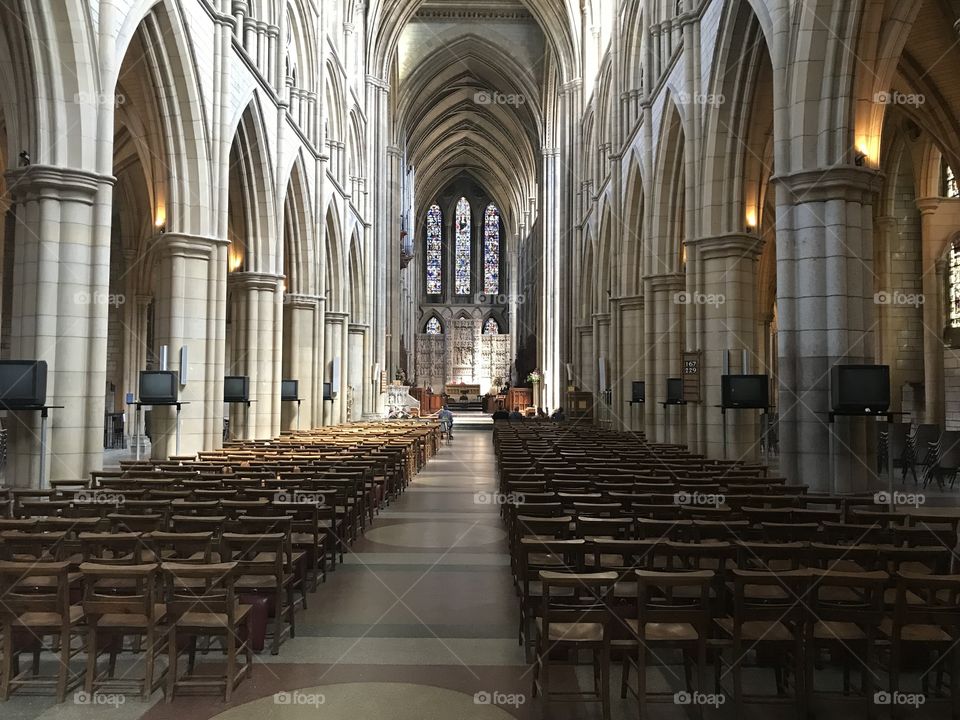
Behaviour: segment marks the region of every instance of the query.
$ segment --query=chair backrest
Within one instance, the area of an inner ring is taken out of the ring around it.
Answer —
[[[237,562],[239,575],[273,575],[277,580],[277,588],[281,585],[280,581],[283,577],[285,569],[292,566],[292,558],[289,537],[282,532],[247,534],[225,532],[222,536],[222,543],[225,561]]]
[[[815,568],[810,570],[812,578],[811,592],[807,601],[812,621],[854,623],[871,630],[879,625],[884,617],[884,591],[890,580],[890,576],[883,571],[845,572]]]
[[[84,562],[78,567],[84,578],[83,610],[85,614],[95,619],[105,614],[136,614],[145,616],[149,622],[155,620],[158,591],[159,563],[118,565]],[[114,589],[122,583],[123,593],[119,595]]]
[[[605,629],[610,621],[614,589],[619,577],[618,572],[576,573],[567,573],[552,571],[540,571],[538,575],[542,589],[542,601],[540,615],[544,624],[544,634],[549,636],[549,627],[550,622],[563,623],[600,623]]]
[[[69,562],[34,562],[0,561],[0,595],[5,613],[16,615],[28,612],[54,612],[64,618],[68,616],[70,603]],[[41,579],[54,582],[36,582]]]
[[[173,622],[187,613],[218,613],[227,615],[227,627],[232,627],[235,621],[238,604],[234,590],[235,581],[238,570],[238,563],[231,562],[204,564],[178,563],[165,562],[161,564],[164,586],[164,597],[167,610]]]
[[[65,559],[67,550],[66,539],[68,535],[64,532],[40,532],[2,531],[0,535],[0,550],[5,558],[10,560],[59,561]]]
[[[792,622],[798,624],[804,622],[805,605],[797,599],[802,598],[811,580],[811,573],[807,569],[772,572],[735,569],[730,572],[734,585],[734,624],[739,635],[739,629],[744,622],[757,621]],[[779,594],[764,591],[770,588],[776,588],[783,592]]]
[[[213,532],[169,532],[159,531],[144,536],[144,540],[151,548],[158,559],[168,562],[189,563],[209,563],[211,560],[214,542]]]
[[[894,627],[897,634],[904,625],[920,624],[935,625],[951,628],[951,637],[953,641],[960,639],[960,575],[929,575],[904,572],[898,572],[896,601],[894,613]]]
[[[686,572],[670,572],[643,570],[636,570],[638,633],[642,643],[645,639],[645,623],[687,623],[695,626],[703,638],[711,621],[710,589],[714,579],[714,572],[709,570],[698,570]],[[675,594],[677,588],[696,588],[699,592]]]
[[[102,565],[140,565],[145,543],[142,533],[83,533],[79,534],[79,539],[82,557],[85,563],[93,562]]]

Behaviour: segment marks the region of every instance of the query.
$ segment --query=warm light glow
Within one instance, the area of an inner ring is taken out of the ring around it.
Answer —
[[[231,272],[238,270],[242,267],[244,258],[242,252],[232,242],[228,248],[228,270]]]
[[[165,209],[162,205],[157,208],[155,215],[155,227],[159,229],[164,227],[166,224],[166,213]]]
[[[753,209],[749,209],[746,214],[746,223],[748,228],[752,230],[757,228],[757,212]]]
[[[682,247],[681,256],[681,262],[685,265],[687,261],[687,249],[685,243]]]

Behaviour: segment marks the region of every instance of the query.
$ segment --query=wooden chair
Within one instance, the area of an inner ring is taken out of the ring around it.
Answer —
[[[637,586],[636,618],[627,618],[626,623],[635,645],[636,659],[633,652],[624,653],[621,684],[621,697],[626,697],[629,687],[629,674],[631,666],[637,670],[637,688],[634,693],[639,703],[639,718],[647,718],[647,702],[675,702],[675,695],[671,693],[652,694],[647,692],[647,657],[648,651],[657,658],[657,651],[678,649],[682,652],[687,692],[693,692],[692,667],[696,666],[696,692],[705,693],[707,672],[707,640],[710,632],[711,616],[710,592],[714,577],[713,571],[669,572],[635,570]],[[699,716],[703,716],[703,705],[697,705]],[[679,594],[674,591],[681,588],[685,591]]]
[[[7,700],[11,693],[22,687],[54,686],[58,702],[63,702],[71,685],[81,677],[81,673],[70,673],[70,660],[79,650],[72,650],[72,640],[81,633],[84,614],[82,606],[70,604],[70,564],[66,562],[28,562],[0,561],[0,596],[3,600],[2,627],[3,648],[2,673],[0,680],[0,699]],[[57,674],[55,678],[39,676],[39,651],[45,636],[57,639],[59,648]],[[29,649],[35,653],[32,670],[19,672],[19,654]]]
[[[714,619],[719,631],[730,640],[732,654],[729,669],[733,676],[733,695],[737,717],[745,717],[745,705],[748,701],[770,703],[795,704],[798,720],[806,720],[805,665],[803,653],[804,627],[806,612],[802,599],[812,575],[806,570],[797,570],[774,572],[735,569],[731,571],[733,579],[733,616]],[[746,695],[743,686],[743,669],[750,651],[755,651],[759,659],[765,658],[774,666],[777,695]],[[787,695],[787,672],[792,668],[794,675],[794,693]],[[720,661],[715,668],[718,688],[722,679]]]
[[[527,650],[534,648],[534,637],[530,630],[531,622],[542,601],[542,585],[538,576],[541,570],[561,570],[569,572],[582,572],[585,565],[586,542],[582,539],[562,540],[543,538],[521,538],[515,550],[517,557],[517,579],[520,597],[520,618],[518,632],[519,644]]]
[[[271,654],[276,655],[287,631],[284,626],[286,621],[290,637],[295,637],[295,611],[294,578],[292,560],[288,537],[282,532],[261,534],[224,533],[222,539],[224,560],[238,564],[236,586],[237,593],[265,596],[269,602],[269,609],[274,615],[274,628],[272,636]]]
[[[610,720],[610,643],[611,605],[614,587],[619,575],[615,572],[587,573],[562,573],[540,570],[539,577],[543,590],[541,609],[536,618],[536,651],[534,664],[533,695],[542,697],[548,702],[553,698],[578,702],[593,696],[601,703],[603,720]],[[593,653],[594,687],[592,692],[568,691],[559,692],[551,689],[550,680],[551,654],[560,648],[573,651],[588,650]]]
[[[85,580],[83,608],[87,623],[87,658],[85,690],[88,695],[105,690],[122,692],[132,685],[146,701],[163,682],[163,674],[155,675],[156,660],[165,652],[164,635],[161,626],[166,616],[166,607],[158,601],[159,564],[103,564],[84,562],[79,569]],[[144,673],[143,678],[116,677],[116,661],[118,653],[123,650],[124,638],[136,637],[134,652],[143,653]],[[106,674],[97,674],[97,662],[103,649],[109,651],[109,665]],[[115,592],[115,588],[122,588],[122,594]]]
[[[168,661],[165,700],[170,703],[178,690],[190,691],[209,687],[222,688],[225,702],[229,702],[233,691],[242,679],[251,675],[253,660],[249,626],[250,606],[239,604],[235,589],[235,581],[238,568],[236,562],[213,564],[165,563],[161,565],[164,582],[164,597],[169,620],[167,635]],[[222,638],[226,655],[224,672],[217,676],[194,674],[197,638]],[[178,670],[178,661],[182,646],[190,649],[187,672],[180,677]],[[242,666],[238,666],[238,658],[242,653],[246,658]]]
[[[883,593],[890,576],[883,571],[863,572],[837,572],[815,568],[810,570],[812,577],[812,587],[806,602],[808,609],[808,621],[806,625],[806,691],[810,700],[821,697],[859,702],[868,717],[873,718],[876,713],[874,693],[877,630],[884,616]],[[829,650],[831,657],[842,657],[843,694],[816,691],[815,669],[820,661],[820,650]],[[860,692],[851,698],[850,666],[861,668]]]

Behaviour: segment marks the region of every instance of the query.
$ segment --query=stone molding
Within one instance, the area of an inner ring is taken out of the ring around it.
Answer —
[[[112,186],[117,180],[114,176],[79,169],[46,165],[31,165],[8,170],[5,174],[9,194],[14,202],[24,202],[42,199],[62,199],[83,202],[93,205],[96,193],[105,185]]]
[[[830,168],[800,171],[771,177],[771,181],[794,196],[790,204],[797,205],[810,202],[817,202],[840,199],[855,202],[872,202],[874,196],[880,192],[884,175],[875,169],[863,167],[841,165]]]
[[[705,259],[712,258],[739,257],[752,260],[759,256],[765,243],[758,235],[746,233],[731,233],[722,235],[689,239],[683,242],[686,246],[697,249],[701,258]]]
[[[168,232],[156,235],[155,249],[165,255],[208,260],[218,246],[225,247],[229,245],[229,240],[210,236],[192,235],[184,233]]]
[[[267,273],[249,272],[234,272],[229,274],[228,283],[233,289],[242,290],[262,290],[275,292],[280,286],[284,276]]]

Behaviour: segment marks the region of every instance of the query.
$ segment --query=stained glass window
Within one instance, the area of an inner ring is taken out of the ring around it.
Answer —
[[[945,178],[945,197],[953,199],[960,198],[960,187],[958,187],[958,182],[951,165],[945,165],[945,170],[944,174]]]
[[[960,328],[960,243],[954,242],[951,247],[949,261],[949,296],[948,300],[949,322],[951,328],[954,329]]]
[[[483,328],[483,334],[488,335],[495,335],[500,334],[500,328],[499,324],[495,318],[491,317],[485,321]]]
[[[495,295],[499,293],[500,241],[500,215],[497,207],[492,204],[487,207],[484,217],[484,293],[488,295]]]
[[[431,317],[426,324],[425,328],[426,334],[433,335],[438,335],[442,334],[443,330],[441,323],[437,317]]]
[[[468,295],[471,291],[471,212],[469,202],[462,196],[456,207],[455,246],[455,293],[459,295]]]
[[[426,293],[432,295],[440,294],[442,290],[442,214],[439,206],[435,204],[428,208],[426,224]]]

